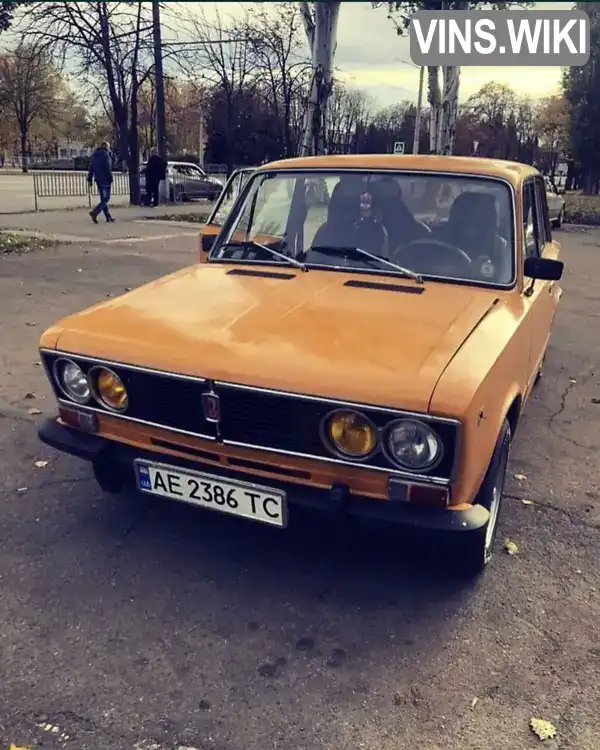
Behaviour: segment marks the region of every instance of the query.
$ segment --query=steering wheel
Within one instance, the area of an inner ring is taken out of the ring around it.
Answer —
[[[397,247],[392,260],[401,264],[405,264],[412,269],[418,271],[422,266],[421,262],[424,258],[433,265],[449,266],[448,255],[452,254],[450,262],[458,266],[465,275],[469,275],[472,262],[470,257],[460,248],[444,241],[432,238],[422,238],[410,242],[406,245]]]

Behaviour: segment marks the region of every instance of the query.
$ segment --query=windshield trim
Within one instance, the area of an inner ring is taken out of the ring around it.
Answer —
[[[206,222],[206,225],[224,226],[215,223],[215,219],[225,200],[226,190],[228,186],[234,179],[239,174],[247,171],[251,173],[246,182],[249,182],[252,178],[252,173],[257,171],[257,167],[241,167],[234,171],[226,181],[222,191],[213,208]],[[243,192],[243,188],[237,195],[229,212],[232,213],[236,205],[236,204]]]
[[[443,170],[420,169],[376,168],[296,167],[292,168],[264,169],[258,167],[246,182],[221,228],[207,258],[207,263],[229,263],[249,265],[273,265],[282,267],[288,264],[265,261],[251,261],[217,258],[216,254],[221,248],[233,222],[236,211],[243,203],[255,180],[262,177],[283,174],[308,174],[357,173],[380,174],[390,173],[423,176],[433,176],[467,178],[490,181],[503,184],[509,189],[512,220],[513,240],[512,244],[513,266],[513,273],[511,281],[507,283],[488,283],[478,280],[421,274],[423,280],[500,290],[510,290],[516,288],[519,278],[519,266],[516,199],[517,190],[509,180],[500,176]],[[392,275],[399,278],[406,278],[390,269],[365,269],[314,264],[304,262],[307,269],[341,271],[348,273],[365,273],[386,276]]]

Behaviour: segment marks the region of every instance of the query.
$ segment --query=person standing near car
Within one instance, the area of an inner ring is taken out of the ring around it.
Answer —
[[[111,189],[113,180],[112,169],[112,162],[109,143],[104,140],[93,153],[88,174],[88,183],[91,185],[95,180],[100,197],[100,201],[96,207],[89,212],[92,219],[96,224],[98,215],[103,212],[107,222],[111,222],[115,220],[111,215],[108,205],[111,197]]]
[[[159,156],[156,150],[152,150],[146,166],[146,190],[148,197],[148,205],[156,207],[159,203],[159,190],[160,182],[166,179],[167,173],[167,162]]]

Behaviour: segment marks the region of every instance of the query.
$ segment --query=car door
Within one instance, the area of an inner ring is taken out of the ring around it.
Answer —
[[[187,196],[191,198],[204,198],[211,194],[214,190],[214,186],[209,181],[204,171],[199,167],[195,165],[189,165],[187,168],[187,174],[186,183],[187,187],[186,192]]]
[[[177,202],[181,201],[182,197],[185,193],[185,169],[183,165],[173,164],[169,165],[170,175],[170,190],[172,195],[172,199]]]
[[[532,279],[525,276],[522,293],[523,300],[527,313],[530,347],[528,387],[532,386],[546,351],[560,293],[560,288],[553,282]],[[527,180],[523,186],[523,224],[524,250],[521,263],[528,257],[545,257],[558,259],[559,246],[552,241],[545,185],[540,175]]]

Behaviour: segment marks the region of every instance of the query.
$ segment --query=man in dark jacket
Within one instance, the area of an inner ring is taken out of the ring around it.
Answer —
[[[153,150],[148,160],[145,171],[146,179],[146,189],[148,205],[156,207],[159,203],[159,189],[160,181],[166,179],[167,167],[167,162],[159,156],[155,150]]]
[[[103,212],[107,222],[111,222],[115,219],[111,216],[108,205],[111,195],[111,188],[113,180],[111,155],[109,149],[109,143],[103,142],[94,152],[91,158],[90,168],[88,174],[88,183],[91,185],[94,180],[97,186],[100,197],[100,203],[89,213],[92,219],[96,224],[98,215]]]

